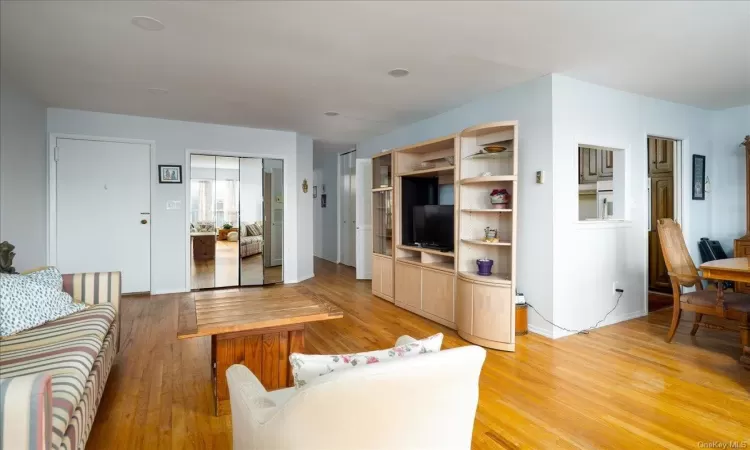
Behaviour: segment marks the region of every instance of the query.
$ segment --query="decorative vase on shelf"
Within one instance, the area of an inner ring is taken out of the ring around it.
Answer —
[[[497,229],[491,229],[487,226],[484,231],[485,231],[485,234],[484,241],[490,243],[498,242],[497,233]]]
[[[481,259],[476,259],[476,263],[478,267],[478,275],[483,276],[491,276],[491,269],[495,261],[485,258]]]
[[[506,189],[494,189],[490,194],[490,201],[494,209],[508,209],[510,204],[511,196]]]

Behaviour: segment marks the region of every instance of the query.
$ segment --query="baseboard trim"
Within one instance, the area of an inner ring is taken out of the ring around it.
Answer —
[[[614,316],[609,317],[608,319],[597,327],[597,329],[607,326],[641,317],[647,316],[648,312],[644,310],[639,310],[630,313]],[[558,330],[559,334],[554,335],[551,339],[557,339],[573,335],[578,333],[569,332],[561,330]]]
[[[190,289],[186,290],[185,288],[182,288],[178,289],[164,289],[152,290],[150,291],[150,295],[161,295],[170,294],[183,293],[190,292]]]
[[[534,325],[529,324],[528,327],[529,332],[543,336],[549,338],[553,338],[551,333],[546,329],[534,326]]]

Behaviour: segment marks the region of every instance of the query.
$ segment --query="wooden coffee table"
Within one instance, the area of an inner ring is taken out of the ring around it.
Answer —
[[[305,287],[279,287],[225,292],[217,291],[195,293],[179,302],[178,339],[211,336],[211,360],[214,401],[214,412],[217,416],[230,413],[230,406],[226,371],[232,364],[243,364],[255,374],[267,390],[271,390],[293,386],[293,380],[288,358],[290,352],[304,352],[304,329],[306,323],[342,318],[342,310],[325,299]]]

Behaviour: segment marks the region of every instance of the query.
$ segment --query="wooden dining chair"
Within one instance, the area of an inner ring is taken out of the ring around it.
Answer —
[[[719,282],[716,291],[704,290],[702,282],[704,278],[700,277],[686,246],[680,225],[671,219],[658,219],[657,224],[658,234],[667,269],[671,280],[674,302],[672,322],[665,342],[671,342],[679,324],[682,311],[693,311],[695,315],[691,335],[695,335],[699,327],[719,329],[727,329],[719,325],[701,323],[704,314],[739,321],[741,325],[740,329],[742,344],[747,346],[750,339],[750,330],[748,330],[748,319],[750,315],[750,295],[724,292]],[[695,292],[681,293],[681,287],[696,287]]]

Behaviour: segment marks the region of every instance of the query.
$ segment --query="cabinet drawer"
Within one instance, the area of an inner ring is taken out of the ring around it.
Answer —
[[[392,298],[394,293],[393,292],[393,260],[388,258],[382,258],[380,262],[380,267],[381,271],[380,275],[381,279],[381,290],[380,292],[384,295]]]
[[[405,304],[412,307],[421,309],[422,295],[421,296],[422,284],[421,279],[423,270],[419,267],[402,263],[396,263],[395,288],[395,298],[396,302]]]
[[[454,275],[449,273],[434,271],[432,270],[422,269],[422,310],[430,314],[434,315],[450,322],[454,322]]]
[[[373,255],[372,270],[372,279],[371,283],[373,292],[383,293],[382,288],[381,264],[382,258]]]

